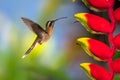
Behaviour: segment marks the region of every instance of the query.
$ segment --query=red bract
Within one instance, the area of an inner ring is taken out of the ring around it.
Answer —
[[[78,13],[73,16],[76,18],[79,22],[80,20],[80,22],[86,29],[92,33],[98,34],[103,33],[110,33],[111,31],[111,26],[109,22],[105,19],[101,17],[97,16],[93,14],[87,13]]]
[[[91,72],[90,70],[92,76],[96,79],[94,80],[108,80],[109,79],[109,75],[108,71],[100,66],[99,66],[95,64],[90,64],[90,68]]]
[[[113,1],[115,0],[87,0],[89,4],[90,4],[94,7],[102,10],[108,9],[109,7],[113,5]]]
[[[118,8],[114,11],[114,16],[116,21],[120,24],[120,7]]]
[[[105,69],[98,65],[91,63],[81,63],[80,66],[87,75],[93,80],[110,80],[108,79],[109,77],[109,72]]]
[[[112,69],[115,71],[113,72],[120,73],[120,58],[117,59],[112,62]]]
[[[120,50],[120,34],[118,34],[118,36],[117,34],[113,40],[115,47]]]
[[[87,21],[89,26],[90,26],[91,29],[97,32],[105,33],[109,33],[111,30],[110,23],[106,20],[105,19],[95,15],[91,14],[86,14],[86,17],[88,21]]]
[[[114,1],[116,0],[82,0],[83,3],[90,9],[94,11],[99,12],[107,10],[108,16],[110,20],[110,21],[107,20],[101,17],[97,16],[93,14],[85,13],[78,13],[73,16],[89,31],[94,34],[107,34],[108,36],[109,46],[108,46],[102,42],[91,38],[81,38],[77,39],[78,44],[85,50],[88,55],[92,57],[96,60],[101,61],[107,61],[109,70],[109,72],[105,69],[95,64],[89,63],[84,63],[80,64],[80,66],[92,80],[113,80],[114,76],[114,72],[120,73],[120,59],[116,59],[113,63],[112,60],[112,59],[115,53],[116,49],[116,48],[120,50],[120,34],[118,34],[114,39],[113,35],[114,29],[115,31],[116,22],[120,23],[120,8],[116,9],[113,13],[113,9]]]
[[[94,39],[90,38],[79,38],[78,40],[77,38],[77,43],[81,45],[82,48],[83,46],[83,48],[87,53],[89,55],[95,59],[95,60],[102,61],[106,61],[110,58],[112,57],[112,53],[109,47],[105,44],[104,43]]]
[[[104,43],[94,39],[89,39],[88,42],[90,45],[89,47],[91,52],[96,56],[102,60],[105,61],[103,60],[107,60],[112,57],[112,53],[109,47],[105,44]]]

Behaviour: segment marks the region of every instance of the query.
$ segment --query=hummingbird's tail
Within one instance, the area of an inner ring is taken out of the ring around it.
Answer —
[[[39,39],[37,38],[39,37],[37,37],[31,46],[22,57],[23,58],[25,58],[31,51],[35,46]]]

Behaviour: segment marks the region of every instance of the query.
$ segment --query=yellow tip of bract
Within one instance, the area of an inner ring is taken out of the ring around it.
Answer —
[[[92,63],[81,63],[80,66],[81,68],[88,76],[89,77],[93,80],[95,80],[91,75],[90,70],[91,72],[90,65]]]
[[[88,42],[91,38],[85,37],[81,38],[78,38],[77,40],[77,44],[78,44],[85,50],[87,54],[95,59],[95,60],[102,61],[101,59],[97,57],[91,52],[89,48],[91,44]]]
[[[75,15],[74,13],[74,18],[78,21],[83,25],[83,28],[84,26],[86,30],[92,32],[90,33],[96,34],[96,32],[90,29],[89,24],[88,26],[88,21],[86,15],[90,13],[76,13]]]
[[[91,38],[85,37],[81,37],[83,38],[78,38],[77,41],[81,41],[79,42],[85,41]]]
[[[84,37],[82,38],[78,38],[77,40],[77,44],[78,44],[86,51],[89,56],[93,56],[89,49],[89,45],[88,40],[92,38]]]
[[[79,18],[86,20],[86,19],[85,15],[89,13],[77,13],[75,15],[74,13],[74,17],[77,19],[78,19],[79,22]]]
[[[80,67],[86,69],[89,73],[90,70],[90,66],[89,68],[90,63],[82,63],[81,62]]]
[[[84,44],[87,48],[89,46],[88,41],[90,38],[89,38],[83,37],[85,38],[78,38],[77,41],[78,44]]]

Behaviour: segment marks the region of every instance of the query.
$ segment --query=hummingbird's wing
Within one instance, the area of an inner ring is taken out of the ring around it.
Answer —
[[[23,58],[25,58],[31,51],[35,46],[38,41],[41,41],[41,39],[37,37],[31,46],[22,57]]]
[[[42,37],[41,33],[46,31],[38,24],[34,22],[33,21],[23,17],[20,19],[22,19],[24,23],[28,26],[28,28],[40,37]]]

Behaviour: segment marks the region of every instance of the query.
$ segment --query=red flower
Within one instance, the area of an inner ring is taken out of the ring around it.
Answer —
[[[114,1],[115,0],[82,0],[86,6],[90,8],[91,10],[98,11],[102,11],[106,10],[111,6],[113,5]]]
[[[86,29],[92,33],[98,33],[96,34],[101,33],[109,33],[111,31],[111,27],[109,22],[105,19],[96,15],[88,13],[78,13],[73,16],[86,28]]]
[[[109,75],[108,71],[100,66],[96,65],[97,64],[87,63],[84,63],[80,64],[80,66],[88,75],[92,80],[109,80]]]
[[[120,58],[117,59],[112,62],[112,67],[114,71],[114,72],[119,73],[120,73]]]
[[[120,22],[120,7],[118,8],[114,11],[114,15],[115,19],[119,24]]]
[[[118,34],[118,36],[117,34],[113,40],[115,47],[120,50],[120,34]]]
[[[105,44],[104,43],[94,39],[90,38],[79,38],[78,40],[77,38],[77,43],[81,45],[82,48],[83,46],[83,48],[87,53],[89,55],[95,59],[96,60],[101,61],[105,61],[112,57],[112,53],[109,47]]]

